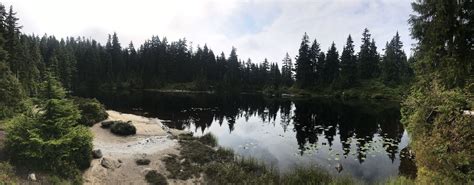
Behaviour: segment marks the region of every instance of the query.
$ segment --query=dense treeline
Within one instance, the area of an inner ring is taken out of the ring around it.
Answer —
[[[311,88],[316,89],[330,87],[334,89],[347,89],[356,85],[360,80],[377,79],[381,79],[384,84],[391,86],[399,85],[407,82],[413,75],[405,53],[404,53],[398,32],[391,41],[386,44],[385,53],[381,56],[377,51],[374,39],[372,39],[368,29],[365,29],[362,35],[362,42],[359,53],[355,54],[353,42],[351,35],[348,36],[347,40],[340,57],[334,42],[326,53],[321,50],[320,45],[315,38],[310,46],[309,36],[305,33],[302,40],[295,66],[296,76],[296,84],[302,88]]]
[[[24,170],[31,170],[43,172],[51,176],[52,182],[44,181],[48,184],[63,184],[60,178],[65,178],[76,184],[81,182],[81,171],[89,167],[91,159],[92,141],[92,135],[90,131],[85,125],[89,126],[108,117],[104,108],[97,100],[78,98],[72,98],[63,87],[72,88],[75,83],[77,72],[77,60],[72,47],[64,42],[58,42],[54,37],[39,39],[38,37],[21,34],[15,13],[11,7],[8,12],[4,6],[0,4],[0,130],[5,132],[0,148],[2,154],[0,182],[8,184],[16,184],[11,164],[15,165],[17,172]],[[9,170],[8,174],[4,174],[7,167]],[[61,82],[56,79],[60,76]]]
[[[308,34],[304,35],[294,67],[291,58],[288,54],[284,57],[281,68],[278,64],[267,60],[255,63],[249,59],[244,61],[239,58],[234,47],[227,58],[223,52],[217,55],[206,45],[195,48],[189,46],[186,39],[170,42],[164,37],[154,36],[136,49],[132,42],[126,48],[122,46],[116,33],[109,35],[108,41],[104,46],[94,40],[81,37],[75,38],[58,39],[52,36],[25,35],[21,33],[15,13],[11,8],[7,13],[4,7],[0,12],[1,26],[0,31],[5,40],[4,48],[9,53],[7,59],[11,72],[20,82],[25,93],[30,96],[38,93],[38,83],[44,76],[46,71],[52,72],[61,82],[66,89],[75,92],[89,92],[108,89],[154,89],[173,88],[193,90],[248,90],[252,91],[265,89],[274,90],[293,86],[295,81],[297,88],[316,90],[329,87],[337,89],[348,89],[357,85],[360,80],[381,79],[385,85],[395,86],[407,81],[413,75],[407,61],[398,33],[387,44],[383,55],[379,54],[369,32],[366,28],[362,35],[362,42],[359,53],[356,54],[350,34],[340,56],[334,43],[325,54],[316,40],[310,45]]]

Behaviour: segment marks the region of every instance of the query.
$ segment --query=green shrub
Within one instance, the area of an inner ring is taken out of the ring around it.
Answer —
[[[79,122],[79,123],[87,126],[91,126],[103,120],[107,119],[108,115],[104,107],[98,100],[94,99],[82,98],[78,97],[74,97],[73,100],[74,102],[78,107],[81,112],[82,117],[81,118]]]
[[[414,180],[407,178],[403,176],[397,176],[399,177],[390,178],[384,182],[382,183],[379,184],[381,185],[415,185],[415,184]]]
[[[118,121],[113,124],[112,124],[111,128],[111,132],[117,135],[124,136],[132,135],[136,134],[136,130],[135,126],[132,125],[131,122],[126,122]]]
[[[16,77],[12,74],[7,65],[4,61],[0,61],[0,120],[11,117],[18,113],[21,108],[21,103],[25,96],[20,83]]]
[[[411,95],[406,99],[402,110],[403,116],[402,120],[409,132],[412,139],[411,144],[416,156],[416,164],[418,167],[417,182],[424,184],[434,184],[438,183],[447,184],[472,184],[474,177],[474,139],[474,119],[469,116],[462,115],[462,111],[466,108],[468,99],[459,89],[449,90],[445,90],[441,88],[436,84],[432,84],[428,90],[414,89]]]
[[[209,133],[208,133],[204,135],[200,137],[199,136],[199,141],[204,144],[209,146],[213,147],[217,146],[217,140],[214,135],[213,135]]]
[[[101,128],[105,128],[103,129],[109,128],[115,123],[117,122],[115,121],[104,121],[102,122],[101,123]]]
[[[14,169],[15,168],[8,163],[6,162],[0,162],[0,184],[4,184],[2,183],[9,184],[16,184],[17,180],[18,181],[15,175]]]
[[[151,161],[148,159],[138,159],[135,161],[137,165],[149,165]]]
[[[8,123],[6,131],[5,148],[12,162],[23,167],[27,167],[34,170],[42,170],[52,172],[63,177],[72,178],[77,178],[81,170],[88,168],[92,159],[92,135],[89,129],[83,126],[78,124],[80,117],[80,112],[73,102],[65,98],[64,90],[60,87],[56,86],[54,82],[50,82],[51,78],[42,86],[47,89],[42,90],[44,97],[52,97],[49,99],[44,99],[38,107],[39,111],[34,111],[30,106],[29,111],[17,116]]]
[[[168,185],[167,179],[160,173],[159,173],[155,170],[150,170],[145,176],[146,181],[150,184],[155,185]]]

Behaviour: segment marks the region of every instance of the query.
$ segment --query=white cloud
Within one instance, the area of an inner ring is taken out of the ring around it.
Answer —
[[[358,0],[280,0],[273,1],[265,0],[260,1],[244,0],[176,0],[170,1],[134,0],[7,0],[3,2],[6,6],[13,5],[25,33],[46,34],[58,36],[56,37],[79,36],[90,37],[104,43],[107,37],[107,33],[117,32],[124,47],[129,41],[139,44],[153,35],[167,36],[170,41],[185,37],[195,45],[207,43],[217,54],[223,51],[228,54],[232,46],[237,47],[239,56],[243,59],[250,57],[253,61],[262,61],[265,57],[275,62],[279,62],[287,51],[292,57],[296,55],[303,33],[307,32],[312,40],[316,37],[325,52],[332,42],[341,50],[348,34],[352,35],[357,48],[360,43],[360,35],[365,27],[369,28],[381,52],[385,42],[389,41],[398,29],[405,46],[405,50],[409,53],[410,46],[413,42],[409,36],[408,16],[411,12],[410,0],[380,0],[376,1]]]

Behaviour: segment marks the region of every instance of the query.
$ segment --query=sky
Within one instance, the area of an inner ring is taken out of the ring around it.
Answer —
[[[106,42],[108,34],[117,33],[123,46],[127,46],[132,40],[136,47],[152,36],[167,37],[169,42],[185,37],[194,48],[206,44],[213,50],[216,55],[223,51],[228,56],[232,47],[236,47],[239,58],[244,59],[251,58],[253,62],[260,62],[267,58],[272,62],[281,62],[287,51],[293,59],[297,54],[302,36],[306,32],[312,40],[317,39],[323,51],[327,51],[333,41],[341,54],[348,35],[351,34],[357,52],[360,46],[360,39],[364,28],[368,28],[376,42],[380,53],[386,44],[398,31],[404,44],[404,51],[410,56],[412,46],[415,41],[409,36],[409,25],[407,21],[412,12],[410,4],[412,0],[169,0],[165,1],[155,0],[3,0],[3,5],[8,6],[12,5],[22,27],[22,33],[41,35],[48,34],[59,38],[83,36],[97,40],[102,43]]]

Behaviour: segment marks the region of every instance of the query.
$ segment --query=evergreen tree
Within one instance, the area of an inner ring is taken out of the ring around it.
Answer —
[[[5,144],[8,151],[13,162],[39,170],[47,170],[65,177],[73,177],[79,175],[81,170],[88,168],[90,166],[92,146],[92,135],[86,127],[78,125],[78,121],[81,117],[80,112],[76,106],[70,100],[64,99],[65,95],[65,91],[60,87],[58,82],[50,75],[47,75],[41,90],[44,94],[43,102],[39,107],[42,111],[34,112],[29,112],[14,119],[7,129],[9,134],[6,139]]]
[[[290,54],[286,53],[285,57],[283,60],[283,64],[281,74],[282,72],[282,83],[286,86],[291,86],[293,83],[293,67],[292,60],[289,55]]]
[[[376,77],[378,72],[378,56],[373,38],[371,43],[371,34],[370,34],[368,29],[366,28],[363,33],[362,42],[359,53],[358,54],[358,64],[359,64],[358,68],[359,76],[363,79],[368,79]]]
[[[339,78],[339,72],[340,68],[339,59],[339,55],[334,42],[333,42],[327,53],[326,57],[325,64],[323,68],[322,76],[324,84],[330,84],[334,82]]]
[[[390,42],[386,44],[385,52],[382,63],[382,78],[386,84],[392,85],[396,85],[401,83],[402,77],[408,73],[406,68],[407,64],[407,58],[402,48],[403,45],[400,39],[398,32],[396,34]]]
[[[313,69],[311,63],[311,59],[309,43],[309,38],[307,34],[305,33],[302,39],[299,50],[299,54],[296,60],[295,68],[296,74],[296,83],[302,88],[307,88],[312,82]]]
[[[358,75],[357,68],[357,59],[355,55],[353,40],[352,39],[350,34],[347,39],[346,44],[343,49],[340,60],[341,62],[341,82],[344,87],[349,87],[353,86],[357,79],[357,73]]]
[[[229,58],[228,58],[226,63],[227,65],[227,71],[224,78],[225,82],[224,83],[228,86],[233,88],[234,89],[238,89],[240,85],[240,77],[239,64],[238,57],[236,53],[236,48],[233,47],[230,54]]]
[[[270,69],[270,86],[274,89],[278,89],[281,83],[281,73],[277,63],[272,63]]]
[[[17,113],[21,110],[21,102],[25,97],[20,84],[18,80],[13,76],[7,65],[5,61],[6,53],[0,46],[0,105],[0,120],[10,117]],[[0,36],[0,40],[2,40],[1,38]]]
[[[474,15],[471,1],[447,1],[441,0],[423,1],[419,0],[411,3],[415,14],[410,16],[411,31],[412,37],[418,41],[415,50],[415,63],[416,81],[412,88],[411,93],[403,103],[403,121],[410,135],[412,148],[415,152],[418,171],[416,181],[420,184],[470,184],[474,178],[473,167],[474,162],[473,153],[474,149],[473,132],[474,119],[470,116],[463,114],[463,110],[471,109],[474,101],[472,95],[472,77],[473,72],[472,67],[474,55],[472,48],[473,22]]]
[[[312,71],[311,70],[312,74],[311,77],[312,77],[311,81],[317,85],[320,86],[323,81],[323,66],[325,65],[324,62],[324,57],[322,60],[321,55],[323,55],[323,52],[321,52],[320,46],[316,39],[315,39],[312,44],[310,50],[310,56]]]

